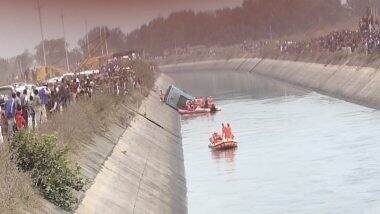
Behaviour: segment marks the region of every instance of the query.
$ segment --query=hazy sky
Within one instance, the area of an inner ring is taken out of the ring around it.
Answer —
[[[47,39],[63,37],[60,14],[63,12],[65,19],[65,24],[67,39],[71,47],[76,46],[78,39],[85,34],[85,19],[87,19],[89,28],[100,25],[107,25],[111,27],[121,27],[124,32],[130,31],[158,16],[163,16],[167,15],[171,12],[184,9],[207,10],[224,7],[233,7],[241,4],[243,0],[40,0],[42,7],[42,16],[45,36]],[[24,51],[24,49],[28,49],[33,53],[35,45],[39,43],[41,38],[37,10],[37,0],[0,0],[0,57],[7,57],[14,56]]]

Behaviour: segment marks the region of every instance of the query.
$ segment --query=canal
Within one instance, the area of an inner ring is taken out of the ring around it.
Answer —
[[[167,73],[175,80],[179,86],[196,96],[212,95],[222,110],[216,114],[182,118],[182,132],[188,195],[188,213],[277,213],[354,213],[377,212],[380,208],[380,113],[375,110],[325,96],[251,74],[226,71],[205,72],[189,72]],[[222,122],[229,122],[239,143],[238,149],[219,152],[213,152],[207,147],[210,134],[216,130],[220,131]]]

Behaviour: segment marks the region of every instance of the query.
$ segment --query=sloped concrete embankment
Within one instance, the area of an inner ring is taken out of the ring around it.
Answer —
[[[151,92],[149,96],[144,100],[130,126],[122,136],[109,157],[96,177],[94,183],[87,192],[82,202],[76,212],[79,213],[187,213],[186,183],[185,176],[182,145],[180,133],[180,121],[178,112],[159,102],[158,92]],[[166,88],[172,81],[162,74],[156,83],[156,87],[162,89]]]
[[[225,70],[245,72],[255,73],[313,90],[327,95],[363,105],[376,108],[380,108],[380,77],[378,69],[367,67],[359,67],[343,65],[328,65],[313,63],[269,59],[253,58],[248,59],[243,59],[221,60],[186,63],[164,66],[161,68],[167,72],[190,71],[215,70]]]

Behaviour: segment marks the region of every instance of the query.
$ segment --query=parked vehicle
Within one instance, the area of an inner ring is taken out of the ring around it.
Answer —
[[[8,99],[9,95],[13,92],[15,92],[15,88],[14,87],[9,85],[10,86],[4,86],[0,87],[0,105],[1,105],[5,104]]]

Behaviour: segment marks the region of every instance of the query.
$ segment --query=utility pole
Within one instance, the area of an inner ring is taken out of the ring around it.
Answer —
[[[272,29],[272,25],[269,26],[269,32],[270,30],[269,34],[270,32],[270,39],[272,43],[273,40],[273,36]]]
[[[87,52],[90,57],[89,39],[88,32],[88,25],[86,17],[84,21],[85,21],[86,38],[86,40]]]
[[[23,68],[22,67],[21,60],[18,60],[18,65],[20,72],[20,76],[22,76],[22,75],[23,71],[22,73]]]
[[[99,27],[100,36],[100,40],[102,43],[103,39],[102,32],[102,27]],[[103,57],[104,54],[104,49],[102,44],[101,49],[101,53]]]
[[[66,39],[65,27],[64,22],[64,16],[62,12],[61,16],[62,26],[63,33],[64,43],[65,52],[66,60],[66,67],[67,71],[70,71],[70,67],[68,57],[68,49]]]
[[[108,46],[107,38],[108,34],[108,30],[105,26],[105,34],[106,32],[105,37],[105,45],[107,57],[109,55]]]
[[[45,40],[43,32],[42,20],[41,13],[41,9],[40,2],[41,1],[37,0],[37,6],[39,19],[40,27],[41,34],[42,44],[43,53],[44,65],[46,68],[47,64],[46,60],[45,45]]]
[[[377,18],[377,5],[374,5],[374,19],[376,22]]]
[[[177,54],[178,56],[177,49],[177,43],[175,38],[174,42],[175,54],[176,61],[177,59]]]

